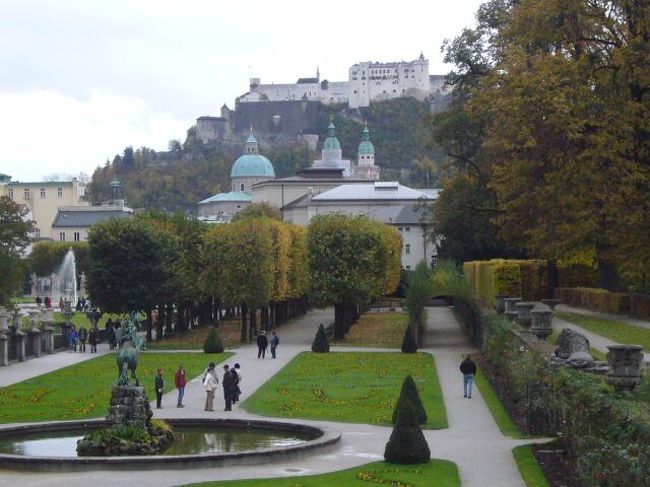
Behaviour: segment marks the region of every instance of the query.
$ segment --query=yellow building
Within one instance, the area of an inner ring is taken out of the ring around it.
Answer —
[[[30,236],[35,239],[44,238],[50,238],[52,234],[52,225],[60,207],[83,206],[90,206],[85,197],[86,184],[74,178],[70,181],[48,182],[15,182],[5,175],[0,175],[0,195],[8,197],[29,211],[27,217],[35,222],[34,230]]]

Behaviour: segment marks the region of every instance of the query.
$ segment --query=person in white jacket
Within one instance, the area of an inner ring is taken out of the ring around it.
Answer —
[[[206,394],[205,411],[214,411],[214,392],[218,386],[219,382],[215,369],[215,364],[211,362],[205,372],[203,378],[203,383]]]

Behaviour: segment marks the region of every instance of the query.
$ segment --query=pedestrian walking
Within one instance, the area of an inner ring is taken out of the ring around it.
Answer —
[[[216,373],[215,368],[215,364],[211,362],[205,372],[203,378],[203,383],[206,394],[205,411],[214,411],[214,392],[219,382]]]
[[[231,399],[232,403],[234,404],[239,401],[239,396],[240,398],[241,391],[239,387],[239,375],[235,367],[229,369],[232,376]]]
[[[77,347],[78,335],[74,325],[72,325],[68,335],[69,345],[69,352],[77,352]]]
[[[265,358],[266,349],[268,346],[268,340],[265,334],[265,330],[262,330],[258,336],[257,338],[258,352],[258,360],[261,356],[261,358]]]
[[[157,410],[162,408],[161,401],[162,403],[162,397],[164,389],[164,383],[163,372],[161,368],[157,369],[157,374],[155,378],[156,405]]]
[[[467,354],[465,358],[460,365],[460,370],[463,375],[463,379],[464,397],[471,398],[473,381],[476,373],[476,365],[471,359],[470,354]]]
[[[61,295],[59,303],[60,311],[62,312],[64,311],[65,303],[63,298]]]
[[[79,351],[80,352],[85,353],[86,349],[86,342],[88,338],[88,333],[86,329],[82,324],[78,331]]]
[[[39,306],[40,306],[42,302],[42,300],[40,296],[37,296],[35,300],[35,301],[38,307]]]
[[[224,373],[222,383],[224,392],[225,406],[224,411],[231,411],[232,409],[233,380],[233,377],[231,373],[227,364],[223,365]]]
[[[45,307],[49,309],[52,308],[52,304],[51,299],[49,296],[45,296],[44,301],[44,303]]]
[[[272,334],[270,341],[270,347],[272,358],[275,359],[276,357],[276,349],[279,343],[279,337],[277,336],[275,331],[273,331]]]
[[[175,375],[175,385],[178,391],[177,407],[180,408],[186,407],[183,404],[183,400],[186,383],[185,371],[182,364],[181,364]]]
[[[90,353],[96,353],[97,351],[97,345],[99,337],[99,331],[96,326],[92,326],[91,329],[89,333],[89,337]]]

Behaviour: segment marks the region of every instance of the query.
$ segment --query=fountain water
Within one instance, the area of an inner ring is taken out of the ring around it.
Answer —
[[[77,302],[77,286],[76,263],[74,251],[70,248],[66,254],[60,266],[55,273],[58,279],[57,288],[61,296],[71,301],[73,305]]]

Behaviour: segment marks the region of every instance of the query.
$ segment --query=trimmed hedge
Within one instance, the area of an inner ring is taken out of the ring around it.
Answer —
[[[546,261],[540,260],[512,260],[495,259],[488,261],[475,261],[463,263],[463,268],[467,281],[470,285],[473,294],[482,305],[490,307],[494,306],[494,295],[501,295],[515,297],[521,297],[525,300],[538,300],[548,297],[549,293],[548,271]]]
[[[312,344],[312,352],[317,353],[328,353],[330,349],[330,345],[323,324],[321,323],[318,329]]]
[[[630,314],[632,317],[646,319],[650,318],[650,296],[643,294],[632,294],[630,297]]]
[[[430,462],[431,453],[418,421],[416,412],[411,402],[407,400],[399,403],[399,409],[397,413],[397,420],[388,442],[385,447],[384,458],[386,462],[396,464],[418,464]]]
[[[401,347],[401,351],[404,353],[416,353],[418,348],[416,339],[415,335],[416,331],[411,323],[406,328],[404,335]]]
[[[566,304],[582,307],[596,311],[607,313],[622,314],[626,314],[630,313],[631,307],[630,295],[626,293],[619,293],[597,288],[556,288],[555,293],[556,297],[561,300]]]

